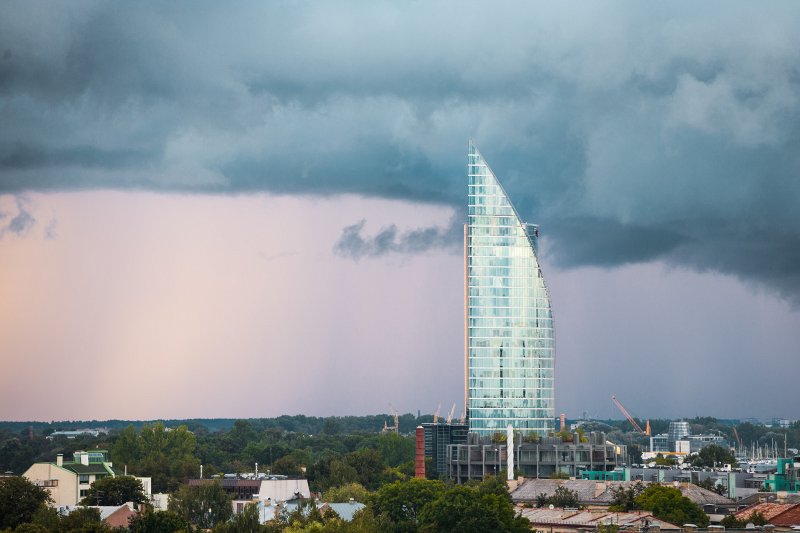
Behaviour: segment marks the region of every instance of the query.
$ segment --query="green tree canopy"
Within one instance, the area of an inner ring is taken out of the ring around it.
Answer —
[[[158,492],[167,492],[177,489],[181,482],[188,478],[197,476],[199,472],[199,461],[194,455],[196,448],[196,438],[184,425],[168,430],[161,421],[155,424],[144,426],[138,436],[133,426],[129,426],[121,432],[111,450],[111,457],[117,465],[127,465],[129,471],[152,478],[153,491]]]
[[[93,533],[101,533],[110,532],[111,528],[102,521],[100,510],[93,507],[77,507],[72,509],[70,513],[62,517],[60,521],[59,530],[66,532]]]
[[[438,480],[430,480],[413,478],[406,481],[398,481],[380,487],[370,499],[375,515],[386,514],[394,523],[409,523],[414,526],[418,523],[419,513],[424,505],[434,500],[445,491],[445,484]]]
[[[52,501],[48,491],[34,484],[26,478],[20,476],[0,478],[0,529],[8,528],[13,529],[19,525],[31,521],[34,514],[40,507]]]
[[[528,520],[515,514],[507,492],[498,495],[495,483],[487,486],[455,486],[439,494],[434,500],[423,506],[419,514],[419,522],[422,530],[467,533],[479,533],[487,531],[498,532],[530,532],[530,524]]]
[[[706,527],[709,522],[709,518],[698,505],[682,495],[679,489],[656,484],[652,484],[645,489],[634,499],[638,508],[651,511],[655,517],[679,526],[689,522],[701,527]]]
[[[722,525],[729,529],[745,529],[748,523],[751,523],[756,526],[762,526],[768,523],[768,522],[762,513],[754,511],[746,518],[738,519],[732,514],[724,517],[721,522]]]
[[[268,529],[260,523],[258,508],[256,504],[250,503],[244,507],[242,512],[233,516],[231,520],[220,524],[214,529],[214,533],[258,533],[266,531]]]
[[[359,483],[353,482],[336,487],[332,487],[323,493],[323,500],[330,503],[343,502],[348,502],[351,498],[358,502],[366,502],[368,497],[369,493],[365,487]]]
[[[134,533],[191,533],[191,526],[187,520],[173,511],[144,511],[131,518],[129,525],[129,532]]]
[[[81,505],[121,505],[128,502],[132,502],[136,504],[148,503],[141,481],[132,476],[118,476],[116,477],[105,477],[93,482],[85,497],[81,501]]]
[[[692,465],[696,467],[712,467],[724,464],[730,464],[734,466],[738,464],[733,454],[727,449],[713,444],[703,447],[691,460]]]
[[[569,489],[564,486],[558,486],[551,497],[548,498],[548,502],[556,507],[563,508],[577,508],[579,505],[579,500],[578,493]]]
[[[631,484],[626,487],[624,486],[619,486],[615,488],[612,488],[613,499],[611,504],[609,507],[609,511],[618,512],[626,512],[637,509],[636,499],[644,490],[644,485],[640,482],[637,481],[635,484]]]
[[[212,528],[216,525],[227,521],[233,515],[231,499],[223,489],[219,482],[209,482],[196,485],[184,485],[170,498],[169,509],[185,519],[192,524],[204,529]]]

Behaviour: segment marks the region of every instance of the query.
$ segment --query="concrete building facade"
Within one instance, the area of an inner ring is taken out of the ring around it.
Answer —
[[[514,462],[516,474],[526,477],[545,478],[558,474],[574,477],[585,471],[608,471],[624,466],[627,454],[627,447],[609,442],[602,433],[589,434],[588,442],[563,442],[557,437],[542,438],[537,442],[522,442],[514,447]],[[496,475],[506,468],[508,455],[506,443],[496,443],[473,437],[469,444],[455,445],[448,446],[447,468],[449,478],[461,483],[471,480],[480,480],[489,475]]]

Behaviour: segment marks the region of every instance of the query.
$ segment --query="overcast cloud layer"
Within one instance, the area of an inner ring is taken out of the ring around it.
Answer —
[[[257,191],[320,195],[347,193],[464,206],[465,143],[474,138],[525,216],[542,225],[554,261],[563,266],[612,266],[660,259],[699,270],[721,271],[770,288],[797,305],[800,297],[800,4],[788,2],[582,3],[554,6],[549,3],[381,2],[270,2],[232,6],[227,3],[44,3],[24,1],[0,5],[0,193],[101,188],[230,193]],[[459,231],[432,230],[419,236],[384,232],[371,241],[355,215],[335,249],[353,257],[458,245]],[[33,221],[15,218],[21,210],[0,220],[10,232]]]

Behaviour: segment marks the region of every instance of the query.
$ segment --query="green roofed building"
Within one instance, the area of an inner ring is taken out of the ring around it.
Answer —
[[[47,489],[53,499],[53,505],[58,508],[77,505],[87,493],[92,483],[104,477],[124,475],[124,471],[113,467],[109,459],[108,452],[104,450],[74,451],[73,461],[64,461],[63,454],[58,454],[55,462],[47,462],[35,463],[22,475],[35,484]],[[142,483],[145,494],[149,497],[151,490],[151,479],[138,477]]]
[[[523,434],[535,433],[543,436],[553,429],[555,412],[554,397],[554,377],[555,343],[550,299],[537,257],[538,226],[523,222],[496,176],[474,144],[470,141],[468,155],[468,222],[465,227],[465,312],[466,316],[465,393],[470,432],[487,435],[506,430],[508,424]]]

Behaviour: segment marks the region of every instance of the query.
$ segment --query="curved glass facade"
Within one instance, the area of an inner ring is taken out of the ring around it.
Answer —
[[[537,226],[523,223],[499,182],[475,146],[470,141],[468,157],[468,221],[465,238],[467,358],[466,368],[469,427],[470,431],[486,435],[505,430],[509,423],[520,432],[545,434],[553,429],[555,412],[554,399],[554,361],[555,345],[552,314],[549,296],[536,255]]]

